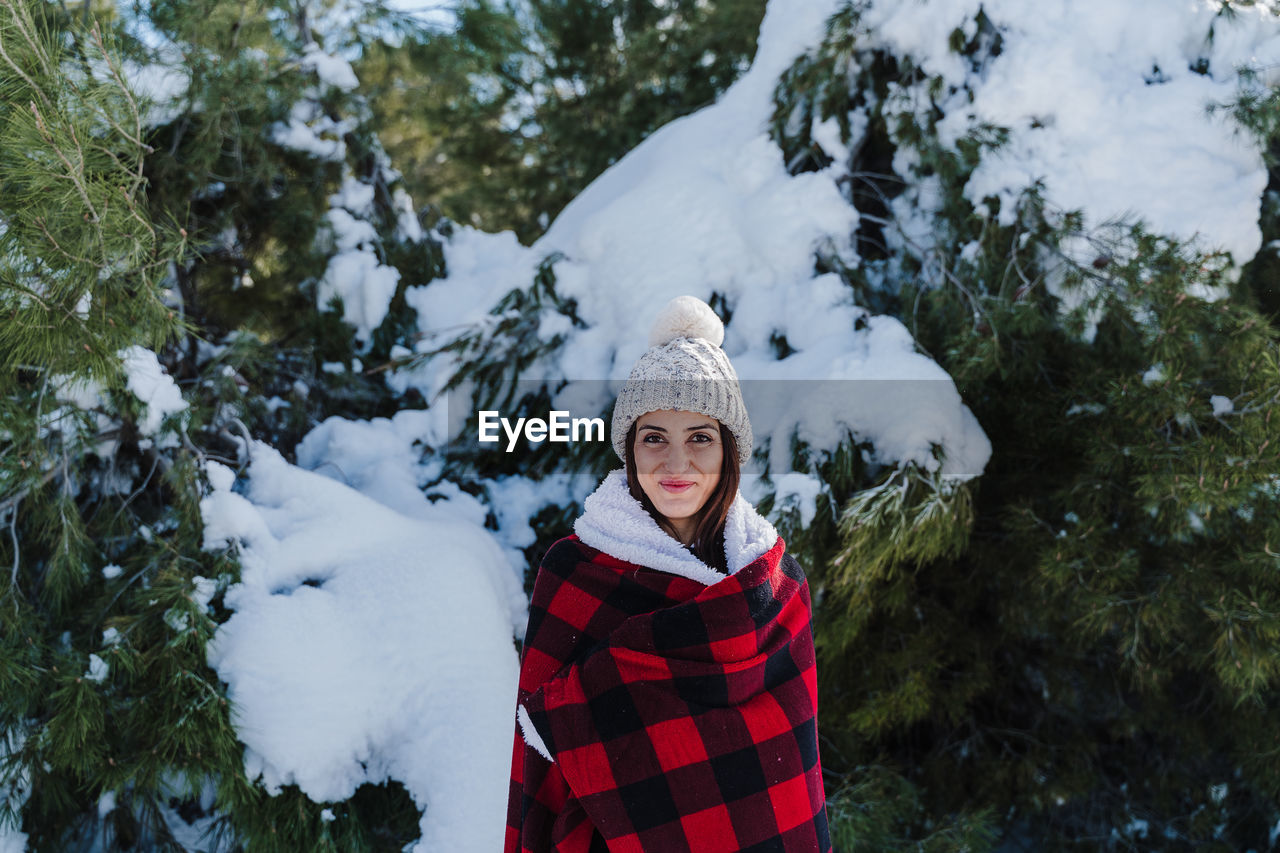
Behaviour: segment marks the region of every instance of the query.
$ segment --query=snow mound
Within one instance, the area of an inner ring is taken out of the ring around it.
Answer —
[[[488,853],[501,847],[510,760],[510,732],[518,666],[507,603],[495,594],[492,578],[506,567],[502,550],[485,529],[457,521],[409,518],[334,480],[289,464],[270,446],[255,441],[243,494],[234,490],[231,472],[214,462],[207,463],[212,491],[200,504],[206,527],[206,549],[237,543],[242,567],[241,581],[226,592],[225,603],[234,613],[209,643],[208,661],[228,686],[238,733],[245,746],[245,770],[273,793],[293,783],[317,803],[347,800],[361,784],[398,779],[424,811],[417,850]]]
[[[406,516],[438,524],[457,520],[467,529],[484,527],[489,510],[481,500],[441,476],[444,472],[443,461],[431,454],[424,458],[423,447],[440,441],[445,427],[443,406],[427,410],[402,410],[389,419],[350,420],[337,416],[329,417],[305,436],[296,449],[298,465],[344,483],[378,502]],[[504,550],[506,565],[500,568],[494,561],[483,562],[496,599],[505,603],[511,618],[510,632],[522,637],[528,616],[523,581],[527,560],[521,548],[532,543],[532,539],[512,544],[512,533],[502,521],[504,513],[494,500],[494,508],[500,520],[500,530],[490,533]]]

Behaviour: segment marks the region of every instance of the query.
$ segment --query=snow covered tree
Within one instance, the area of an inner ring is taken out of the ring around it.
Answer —
[[[363,80],[369,81],[382,137],[419,198],[455,220],[490,231],[512,228],[525,243],[539,235],[555,215],[595,177],[658,127],[714,101],[749,65],[765,3],[752,0],[468,0],[456,6],[456,27],[413,34],[398,42],[374,41],[356,66]]]
[[[149,253],[74,256],[161,313],[149,318],[102,286],[67,291],[74,312],[110,305],[117,335],[96,385],[63,387],[56,372],[82,342],[28,334],[51,324],[5,326],[27,371],[4,405],[41,416],[41,392],[66,391],[58,416],[91,424],[98,432],[60,450],[48,429],[17,440],[53,444],[36,485],[62,502],[38,516],[37,489],[5,490],[16,570],[10,595],[39,598],[48,565],[59,569],[57,595],[4,633],[5,826],[39,846],[297,849],[365,849],[419,840],[428,849],[487,850],[483,832],[449,824],[494,804],[491,748],[463,763],[439,761],[439,730],[490,732],[508,713],[503,664],[515,658],[509,635],[524,605],[503,554],[485,533],[472,578],[456,597],[450,639],[473,632],[492,666],[448,690],[453,697],[484,687],[486,702],[462,702],[422,719],[420,743],[405,735],[386,745],[388,753],[337,773],[308,773],[289,763],[315,759],[255,739],[251,719],[264,708],[251,683],[263,661],[237,658],[234,640],[261,625],[242,612],[261,578],[241,573],[262,564],[260,530],[236,527],[252,515],[230,488],[262,438],[289,453],[306,432],[309,464],[338,468],[332,451],[342,427],[311,431],[322,418],[396,413],[406,440],[430,431],[412,409],[437,388],[383,382],[383,366],[443,319],[435,312],[405,313],[404,292],[441,272],[440,244],[423,232],[378,141],[349,65],[334,54],[353,46],[340,26],[344,5],[142,3],[98,10],[113,24],[123,58],[86,48],[94,12],[32,1],[29,29],[48,45],[16,61],[42,64],[29,87],[61,92],[57,115],[132,131],[117,159],[133,170],[117,182],[113,165],[55,156],[80,139],[104,139],[102,126],[53,137],[49,164],[91,172],[93,192],[127,189],[112,213],[166,226]],[[40,204],[4,210],[18,311],[68,277],[56,271],[37,287],[25,265],[42,265],[49,247],[35,238],[43,211],[82,214],[66,200],[66,176],[56,169]],[[486,509],[441,474],[436,460],[427,481],[439,494],[425,500],[413,464],[403,468],[422,514],[447,503],[467,521],[447,526],[452,542],[481,531]],[[282,477],[264,449],[241,487],[260,501]],[[78,248],[90,235],[137,238],[128,221],[95,230],[91,215],[62,246]],[[351,489],[324,503],[312,478],[306,505],[341,513]],[[6,90],[5,109],[20,131],[26,89]],[[267,600],[289,585],[321,586],[310,576],[273,581]],[[406,682],[412,703],[432,697],[420,676]],[[287,639],[266,646],[271,666],[288,657]],[[405,590],[383,585],[388,606],[413,599]],[[16,132],[4,153],[22,167],[23,145]],[[317,535],[344,531],[322,514]],[[362,475],[345,457],[337,477]],[[107,103],[84,114],[87,93]],[[307,666],[299,690],[319,685]],[[391,670],[381,675],[383,687],[403,682]],[[25,167],[5,173],[21,188]]]
[[[188,4],[157,4],[140,9],[123,23],[159,46],[134,45],[153,75],[171,81],[168,104],[154,116],[154,153],[146,162],[156,209],[184,211],[183,223],[198,251],[174,271],[185,312],[214,340],[231,333],[238,351],[229,364],[259,400],[280,399],[271,412],[253,411],[270,428],[252,433],[291,446],[315,421],[333,413],[368,414],[387,404],[381,376],[361,370],[365,362],[384,362],[403,329],[394,318],[397,289],[429,279],[439,271],[439,254],[421,230],[409,198],[369,124],[369,111],[350,66],[336,55],[353,47],[349,31],[313,28],[341,10],[317,6],[308,20],[308,5],[284,4],[250,14],[231,4],[213,2],[199,9]],[[192,374],[211,352],[189,335],[184,352],[184,369]]]
[[[0,724],[4,734],[0,836],[6,843],[52,845],[90,836],[98,815],[111,813],[116,791],[143,810],[158,808],[159,773],[192,729],[173,725],[159,738],[152,727],[157,720],[207,722],[226,712],[181,671],[201,665],[196,631],[166,630],[166,621],[193,607],[190,578],[217,564],[206,559],[175,571],[175,560],[193,530],[178,519],[195,511],[190,462],[181,452],[190,412],[154,354],[179,331],[180,321],[165,285],[169,263],[183,253],[184,236],[174,224],[151,216],[146,198],[144,118],[108,33],[95,26],[85,30],[48,4],[6,0],[0,19],[0,60],[5,65],[0,97],[0,386],[4,446],[0,507],[7,535],[1,548],[8,571],[0,605]],[[171,651],[160,667],[146,653],[169,642]],[[120,834],[138,838],[137,825],[125,820]]]
[[[1174,850],[1203,845],[1259,849],[1275,839],[1277,776],[1256,745],[1274,742],[1280,654],[1275,576],[1280,466],[1273,421],[1280,398],[1280,331],[1264,314],[1272,281],[1239,270],[1260,243],[1218,228],[1243,249],[1234,255],[1183,235],[1161,236],[1202,212],[1151,205],[1138,217],[1103,222],[1057,201],[1073,195],[1049,146],[1076,144],[1064,157],[1097,169],[1112,168],[1107,155],[1072,137],[1075,107],[1107,87],[1082,68],[1081,95],[1058,104],[1021,65],[1046,35],[1008,9],[957,7],[945,47],[903,31],[910,17],[867,2],[842,7],[822,47],[792,67],[783,83],[774,132],[802,170],[848,156],[848,195],[863,213],[858,236],[864,264],[841,273],[860,298],[904,318],[920,346],[949,372],[991,439],[994,456],[965,501],[898,470],[871,486],[834,492],[839,527],[802,532],[824,584],[824,619],[820,628],[827,723],[855,787],[872,766],[889,766],[920,793],[922,826],[969,814],[999,814],[1006,838],[1041,849],[1164,841]],[[1197,53],[1176,69],[1177,38],[1158,30],[1167,45],[1147,79],[1109,85],[1113,93],[1213,75],[1228,91],[1237,74],[1228,36],[1261,39],[1277,28],[1272,12],[1226,3],[1176,24]],[[1276,146],[1275,122],[1263,119],[1276,93],[1255,75],[1240,74],[1236,119],[1257,133],[1256,151]],[[1022,75],[1023,90],[1039,97],[1029,126],[993,123],[1004,74]],[[999,168],[1028,155],[1046,179],[1020,186]],[[1104,210],[1116,188],[1102,187],[1077,199]],[[1237,217],[1219,185],[1215,209]]]
[[[1264,202],[1276,81],[1265,78],[1280,21],[1264,6],[1227,3],[1165,18],[1146,8],[1079,19],[975,2],[774,4],[765,19],[761,45],[806,45],[814,15],[831,13],[824,39],[793,64],[768,51],[718,104],[658,130],[574,200],[527,252],[459,226],[443,241],[448,276],[406,296],[448,322],[404,381],[432,388],[473,385],[473,396],[530,416],[586,390],[579,405],[606,407],[617,369],[635,360],[635,318],[676,292],[699,293],[725,318],[731,356],[752,365],[750,380],[891,376],[954,381],[957,401],[838,413],[849,433],[837,442],[816,421],[765,410],[758,497],[816,581],[824,751],[835,831],[849,849],[975,849],[1002,841],[1040,848],[1138,844],[1264,846],[1276,821],[1274,777],[1254,745],[1273,741],[1277,639],[1273,609],[1278,465],[1271,422],[1278,388],[1276,328],[1266,315],[1273,216]],[[614,463],[606,450],[584,446],[549,459],[543,451],[496,464],[543,477]],[[755,138],[759,93],[769,91],[769,144]],[[988,460],[961,415],[968,411],[991,444]],[[594,390],[578,380],[596,369],[610,372]],[[1067,98],[1056,75],[1067,67],[1077,76]]]
[[[1275,285],[1278,18],[1263,4],[1091,6],[1088,14],[988,0],[704,2],[465,4],[459,36],[386,49],[384,10],[340,3],[155,2],[96,7],[0,0],[0,442],[0,565],[13,568],[0,605],[0,831],[43,847],[270,849],[492,849],[483,827],[501,822],[520,576],[571,523],[586,493],[617,460],[607,442],[494,451],[476,441],[472,413],[602,415],[644,344],[644,318],[672,295],[697,293],[721,315],[759,440],[743,493],[771,516],[813,581],[820,652],[822,754],[839,850],[1263,847],[1273,844],[1280,782],[1262,745],[1276,741],[1280,463],[1272,420],[1280,390]],[[438,96],[424,131],[394,120],[419,176],[457,207],[422,230],[346,59],[365,49],[361,72],[441,80],[437,93],[408,86],[383,116]],[[764,10],[758,50],[741,37]],[[444,139],[450,115],[477,128]]]
[[[210,489],[204,466],[218,461],[240,468],[255,437],[290,448],[312,425],[334,412],[371,415],[392,398],[380,375],[359,362],[385,360],[403,330],[387,318],[403,276],[430,278],[439,262],[372,131],[348,63],[323,51],[302,7],[286,3],[252,12],[233,4],[151,4],[98,15],[34,0],[6,0],[0,27],[4,82],[0,92],[0,283],[4,478],[0,500],[6,532],[0,554],[13,571],[4,591],[0,659],[4,837],[47,848],[96,843],[106,848],[189,849],[197,842],[219,849],[364,849],[415,838],[420,811],[399,785],[372,785],[327,808],[291,786],[274,796],[246,773],[236,705],[206,659],[208,643],[230,613],[222,597],[240,575],[234,548],[207,548],[201,500]]]

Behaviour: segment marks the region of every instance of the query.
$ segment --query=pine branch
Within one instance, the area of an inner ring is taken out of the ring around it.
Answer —
[[[91,217],[90,222],[100,222],[101,218],[95,206],[90,198],[86,187],[80,178],[81,171],[70,160],[62,149],[55,141],[37,105],[34,100],[29,103],[29,108],[35,119],[37,127],[49,148],[65,166],[67,170],[65,177],[69,179],[75,187]],[[84,167],[83,151],[80,151],[80,166]],[[74,135],[74,130],[70,129],[78,150],[79,144]]]
[[[154,149],[142,140],[141,110],[129,86],[123,78],[114,56],[107,48],[99,24],[95,21],[91,30],[95,44],[103,61],[128,105],[130,114],[134,122],[134,130],[132,134],[122,128],[112,115],[104,110],[99,113],[113,128],[129,141],[137,146],[138,152],[135,191],[144,181],[142,169],[143,163],[142,152],[153,153]]]
[[[17,8],[14,4],[14,0],[0,0],[0,5],[10,12],[10,19],[20,30],[25,37],[29,47],[39,56],[44,58],[38,42],[32,40],[32,36],[23,25],[24,19],[28,14],[25,5]],[[5,47],[2,28],[0,31],[0,56],[23,81],[48,104],[48,100],[40,86],[30,77],[23,70],[11,57]],[[49,67],[46,58],[45,67]]]

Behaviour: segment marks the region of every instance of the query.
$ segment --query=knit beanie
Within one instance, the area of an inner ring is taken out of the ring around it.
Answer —
[[[732,432],[736,440],[740,465],[745,466],[752,454],[753,437],[736,372],[721,347],[724,337],[723,323],[708,304],[694,296],[684,295],[673,299],[658,313],[649,335],[650,347],[635,364],[615,404],[610,439],[618,456],[626,463],[626,434],[635,420],[648,412],[662,410],[682,410],[696,412],[716,418]]]

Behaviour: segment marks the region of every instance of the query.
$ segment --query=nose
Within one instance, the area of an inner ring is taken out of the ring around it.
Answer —
[[[670,474],[681,474],[689,469],[691,461],[691,455],[681,442],[674,442],[665,455],[664,467]]]

